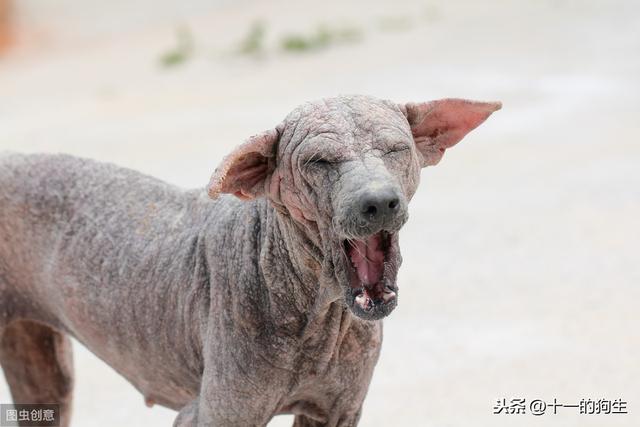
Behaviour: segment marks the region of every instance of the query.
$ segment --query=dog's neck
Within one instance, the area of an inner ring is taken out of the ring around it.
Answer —
[[[297,317],[305,319],[305,323],[323,318],[329,313],[338,313],[337,307],[344,310],[343,293],[333,272],[332,254],[324,252],[326,245],[318,239],[318,235],[292,218],[285,212],[277,211],[268,200],[264,200],[264,216],[263,220],[264,228],[260,258],[260,264],[265,282],[272,299],[278,306],[272,308],[278,311],[285,309]]]

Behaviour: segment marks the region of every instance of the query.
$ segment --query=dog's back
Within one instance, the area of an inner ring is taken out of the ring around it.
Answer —
[[[64,300],[51,301],[62,297],[58,281],[71,288],[78,281],[77,292],[98,287],[100,292],[119,291],[118,286],[125,284],[133,286],[145,281],[145,277],[157,274],[148,268],[171,270],[171,258],[180,254],[181,245],[188,244],[211,203],[199,203],[200,195],[194,191],[185,191],[143,174],[113,165],[67,155],[36,154],[28,155],[12,153],[0,156],[0,282],[5,292],[12,289],[42,303],[41,312],[48,307],[65,307]],[[164,250],[172,243],[172,250]],[[202,190],[202,199],[207,200]]]
[[[158,185],[153,179],[126,169],[107,164],[65,155],[8,153],[0,156],[0,259],[7,273],[4,281],[20,287],[20,291],[36,296],[42,284],[47,281],[47,261],[57,256],[68,255],[80,255],[73,246],[74,239],[84,239],[88,247],[81,249],[85,255],[90,248],[88,243],[103,234],[126,233],[143,208],[145,196],[167,187]],[[114,206],[128,206],[128,212],[118,209]],[[151,183],[156,183],[157,190],[152,188]]]
[[[73,252],[72,241],[85,244],[76,254],[89,255],[91,247],[100,246],[102,250],[108,250],[107,241],[117,239],[121,250],[122,243],[142,244],[160,235],[166,235],[176,229],[177,222],[184,226],[188,221],[196,194],[182,190],[156,179],[128,169],[109,164],[67,155],[6,153],[0,156],[0,259],[11,261],[11,270],[33,270],[57,251]],[[27,281],[32,284],[35,278]],[[114,254],[103,254],[108,257]]]

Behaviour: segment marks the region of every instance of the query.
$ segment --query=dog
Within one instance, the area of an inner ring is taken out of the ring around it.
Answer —
[[[66,155],[32,154],[5,154],[0,159],[0,361],[15,403],[58,403],[61,427],[70,424],[73,382],[71,335],[133,384],[151,405],[157,404],[179,411],[173,426],[264,426],[276,414],[295,414],[294,426],[356,426],[382,343],[382,320],[398,303],[396,276],[401,263],[397,232],[408,219],[407,206],[417,189],[421,168],[437,164],[446,151],[501,107],[501,103],[446,99],[422,103],[399,104],[366,96],[341,96],[308,103],[296,108],[278,126],[250,138],[228,155],[214,172],[207,190],[184,190],[125,168]]]

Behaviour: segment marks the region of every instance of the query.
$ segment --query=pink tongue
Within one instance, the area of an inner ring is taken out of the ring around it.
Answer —
[[[352,242],[352,247],[350,255],[351,260],[357,272],[359,280],[366,285],[372,285],[379,282],[382,278],[384,263],[384,252],[380,247],[381,241],[380,236],[377,234],[370,237],[365,241],[356,241]]]

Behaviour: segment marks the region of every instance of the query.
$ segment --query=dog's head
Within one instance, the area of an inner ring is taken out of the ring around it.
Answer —
[[[438,164],[446,149],[454,145],[500,107],[500,103],[475,102],[457,99],[447,99],[423,103],[401,105],[365,96],[342,96],[304,104],[296,109],[276,128],[252,137],[228,156],[216,170],[209,185],[209,194],[213,199],[221,193],[230,193],[244,200],[266,196],[281,214],[291,218],[320,247],[332,266],[332,275],[343,289],[347,306],[359,317],[371,320],[379,319],[390,313],[397,304],[396,276],[401,260],[398,244],[398,232],[408,218],[407,205],[417,188],[421,167]]]

